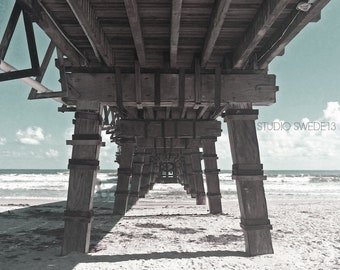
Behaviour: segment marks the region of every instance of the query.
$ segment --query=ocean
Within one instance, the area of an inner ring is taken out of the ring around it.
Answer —
[[[317,199],[340,199],[340,171],[297,171],[299,170],[281,171],[266,171],[267,179],[264,183],[267,198],[274,199],[304,199],[308,198]],[[66,200],[67,196],[68,180],[68,170],[0,170],[0,199],[27,199]],[[109,200],[113,200],[117,179],[116,171],[104,170],[100,170],[97,175],[98,181],[95,192],[95,197],[107,198]],[[220,181],[221,191],[223,198],[237,199],[235,181],[231,179],[231,171],[220,171]],[[165,192],[168,188],[167,184],[158,184],[158,188],[163,189]],[[179,196],[185,195],[179,188]]]

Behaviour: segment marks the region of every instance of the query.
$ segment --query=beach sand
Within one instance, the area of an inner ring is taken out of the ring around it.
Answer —
[[[95,199],[95,217],[92,228],[90,254],[72,253],[64,257],[60,256],[63,233],[63,214],[65,202],[30,200],[0,200],[0,270],[31,269],[191,269],[325,269],[340,269],[340,200],[323,198],[319,200],[303,199],[268,199],[269,217],[273,226],[272,236],[275,254],[252,257],[245,257],[243,233],[239,226],[239,210],[237,200],[223,198],[223,215],[209,215],[206,206],[196,206],[195,201],[185,194],[180,185],[171,185],[166,189],[159,189],[156,184],[155,190],[142,199],[121,219],[111,215],[113,202]]]

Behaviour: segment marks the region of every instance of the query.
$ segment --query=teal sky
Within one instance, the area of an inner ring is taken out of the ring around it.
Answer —
[[[339,63],[340,55],[340,1],[333,0],[323,10],[321,20],[317,23],[310,23],[286,48],[284,56],[278,57],[271,63],[269,73],[277,75],[277,84],[280,88],[277,94],[277,103],[268,107],[260,107],[260,116],[257,124],[262,163],[266,169],[340,169],[340,67]],[[53,168],[65,169],[71,154],[71,147],[65,145],[65,140],[70,139],[73,132],[72,113],[57,113],[59,104],[51,100],[42,100],[28,101],[29,87],[18,80],[9,82],[0,82],[0,169],[13,168],[40,168],[44,169]],[[27,68],[29,64],[26,42],[21,21],[15,35],[5,60],[18,68]],[[223,124],[223,135],[218,141],[219,164],[221,169],[231,169],[230,149],[225,124]],[[108,143],[106,147],[102,148],[100,160],[102,169],[116,168],[115,159],[115,146]],[[58,71],[51,65],[43,82],[48,88],[56,91],[60,90]],[[0,1],[0,36],[1,38],[14,1]],[[48,45],[48,41],[41,29],[35,28],[41,60]],[[316,123],[323,122],[325,126],[322,131],[317,125],[313,130],[304,131],[300,129],[301,123]],[[279,126],[284,124],[285,129],[290,125],[290,129],[268,130],[272,125]]]

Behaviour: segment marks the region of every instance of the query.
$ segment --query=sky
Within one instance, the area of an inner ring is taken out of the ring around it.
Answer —
[[[256,124],[262,161],[265,170],[336,170],[340,169],[340,40],[340,1],[333,0],[323,10],[321,20],[317,23],[311,23],[286,47],[284,56],[275,58],[269,67],[269,73],[276,75],[279,92],[277,92],[277,103],[267,107],[258,107],[260,114]],[[73,113],[57,113],[59,104],[52,100],[27,100],[30,88],[19,81],[0,82],[0,169],[66,169],[71,153],[71,146],[66,146],[65,140],[71,139],[73,132]],[[24,25],[20,21],[5,60],[17,68],[29,68],[29,61],[25,37],[22,30]],[[232,164],[226,124],[222,123],[223,132],[217,143],[218,160],[220,169],[230,169]],[[103,134],[106,147],[101,148],[100,163],[101,169],[117,169],[115,161],[116,146],[109,142],[109,138]],[[51,63],[43,82],[46,86],[54,91],[60,91],[58,72]],[[1,38],[14,1],[0,1],[0,36]],[[42,59],[49,42],[42,31],[37,26],[35,30],[40,59]]]

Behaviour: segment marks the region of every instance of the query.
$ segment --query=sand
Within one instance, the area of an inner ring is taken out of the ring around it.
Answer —
[[[272,236],[275,254],[252,257],[245,257],[243,233],[239,226],[239,212],[237,200],[223,197],[223,215],[209,215],[206,206],[196,206],[195,201],[181,192],[182,186],[172,185],[166,190],[156,188],[145,198],[141,200],[121,219],[111,215],[113,202],[96,199],[95,204],[95,218],[92,231],[90,254],[72,253],[63,257],[59,255],[63,232],[63,211],[66,203],[38,200],[0,200],[0,270],[31,269],[199,269],[331,269],[340,269],[340,200],[323,198],[315,199],[283,199],[268,198],[268,204],[270,219],[273,226]]]

